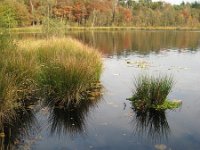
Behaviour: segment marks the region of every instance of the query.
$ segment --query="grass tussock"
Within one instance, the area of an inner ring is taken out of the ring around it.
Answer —
[[[101,56],[96,50],[84,45],[76,40],[69,38],[53,38],[46,40],[34,40],[30,42],[28,41],[22,41],[17,44],[22,49],[30,51],[34,51],[36,54],[37,60],[39,64],[40,70],[38,73],[37,81],[42,88],[46,90],[48,96],[54,98],[56,103],[62,104],[72,102],[78,102],[83,99],[86,91],[92,87],[90,86],[94,83],[98,84],[100,77],[102,66],[101,60]]]
[[[35,60],[33,60],[31,53],[29,53],[16,49],[12,47],[12,49],[3,50],[3,48],[1,48],[0,63],[0,104],[1,102],[0,111],[0,122],[9,122],[10,120],[15,118],[15,114],[16,114],[15,110],[21,107],[24,105],[24,101],[30,100],[35,94],[36,89],[37,91],[36,82],[34,81],[37,68],[37,66]]]
[[[9,120],[15,118],[16,114],[15,110],[22,108],[29,102],[36,98],[47,99],[53,99],[54,103],[58,105],[71,103],[77,103],[95,91],[90,89],[97,89],[100,85],[99,81],[102,67],[101,56],[97,51],[84,45],[77,41],[70,38],[50,38],[52,39],[38,40],[30,40],[32,41],[25,40],[12,42],[12,48],[7,49],[3,46],[1,49],[0,62],[0,104],[1,102],[0,111],[0,122],[9,122]]]
[[[174,79],[170,76],[166,76],[152,77],[141,75],[135,82],[135,89],[134,94],[131,99],[133,102],[135,108],[137,109],[141,109],[143,110],[151,108],[160,109],[168,109],[177,108],[177,104],[176,106],[175,103],[168,101],[167,102],[167,97],[171,91],[174,83],[173,80]]]

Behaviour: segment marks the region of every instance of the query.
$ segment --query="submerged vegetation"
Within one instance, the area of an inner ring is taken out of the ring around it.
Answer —
[[[136,78],[135,86],[135,90],[134,95],[130,99],[133,103],[134,108],[138,110],[146,110],[151,108],[159,110],[172,109],[174,109],[180,106],[180,102],[176,101],[176,102],[169,101],[168,102],[167,97],[171,91],[174,82],[172,77],[165,76],[161,77],[162,76],[156,77],[152,77],[141,75],[137,80]]]
[[[102,87],[99,81],[102,68],[102,65],[100,55],[96,50],[84,45],[77,41],[70,38],[54,38],[42,40],[34,40],[30,41],[26,40],[9,42],[10,48],[4,46],[4,37],[1,38],[1,43],[0,68],[0,100],[1,104],[0,109],[0,131],[3,132],[3,124],[8,123],[17,117],[16,112],[18,109],[22,109],[28,107],[28,104],[32,101],[40,99],[51,99],[51,102],[56,105],[60,105],[64,106],[70,103],[78,104],[82,100],[98,96],[102,93],[97,91]]]

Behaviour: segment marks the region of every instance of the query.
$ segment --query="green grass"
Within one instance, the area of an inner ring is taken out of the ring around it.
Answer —
[[[182,102],[176,101],[172,101],[166,100],[163,104],[159,105],[153,105],[152,108],[156,110],[161,110],[172,109],[179,108],[181,106]]]
[[[37,88],[36,83],[34,80],[36,76],[37,65],[36,62],[32,56],[32,53],[24,51],[17,49],[15,44],[13,43],[11,39],[7,39],[11,42],[7,42],[7,47],[4,46],[4,42],[1,43],[0,48],[0,54],[1,52],[0,59],[0,104],[1,102],[0,109],[0,122],[9,122],[11,118],[12,119],[15,118],[15,110],[25,105],[25,101],[27,102],[35,95]]]
[[[134,102],[133,103],[133,104],[136,109],[141,109],[143,110],[151,108],[160,109],[171,109],[179,107],[179,104],[175,102],[173,102],[167,101],[167,97],[171,91],[173,86],[173,78],[170,76],[161,76],[157,77],[141,75],[135,82],[135,90],[133,95],[132,98],[129,99]]]
[[[85,92],[91,88],[92,83],[98,83],[99,81],[102,68],[101,55],[94,49],[90,48],[75,40],[70,38],[52,38],[47,40],[41,40],[23,41],[18,43],[18,46],[22,49],[30,51],[34,51],[36,53],[37,61],[39,64],[39,69],[38,74],[37,81],[39,85],[45,92],[48,99],[52,98],[56,101],[54,102],[63,105],[72,102],[78,103],[82,99],[84,99]]]
[[[99,95],[100,93],[94,91],[97,87],[101,86],[99,82],[100,76],[102,69],[101,55],[96,50],[84,45],[77,41],[70,38],[50,38],[52,39],[36,40],[26,40],[9,42],[9,46],[5,47],[3,38],[0,53],[0,104],[0,129],[3,122],[8,122],[16,117],[16,110],[27,106],[27,104],[33,100],[44,99],[53,99],[54,104],[59,105],[63,105],[71,103],[78,103],[82,100],[91,96],[91,92],[95,96]]]

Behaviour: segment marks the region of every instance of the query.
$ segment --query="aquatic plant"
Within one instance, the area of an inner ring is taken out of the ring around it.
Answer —
[[[148,77],[150,76],[141,75],[135,82],[135,90],[133,95],[131,99],[130,97],[130,100],[133,101],[134,107],[137,109],[143,109],[143,110],[151,108],[160,109],[171,109],[176,108],[180,106],[180,103],[176,102],[167,101],[167,97],[171,90],[173,86],[173,78],[170,76]]]
[[[32,59],[30,55],[25,52],[16,50],[9,51],[9,50],[1,53],[0,58],[0,104],[1,102],[0,111],[0,122],[8,122],[15,117],[16,111],[15,113],[15,109],[22,107],[29,101],[35,96],[37,89],[37,88],[36,84],[34,80],[34,76],[36,69],[35,61]]]
[[[55,103],[58,103],[62,105],[68,103],[73,102],[77,103],[82,99],[84,99],[85,92],[93,86],[98,86],[99,81],[102,68],[101,55],[94,49],[88,47],[73,39],[69,38],[52,38],[45,40],[41,40],[23,41],[17,44],[22,49],[35,52],[37,56],[37,60],[39,64],[40,71],[38,73],[37,81],[42,90],[43,88],[47,99],[53,98]]]
[[[77,103],[84,99],[90,98],[90,99],[101,94],[96,90],[102,87],[99,82],[102,66],[100,55],[97,51],[84,45],[77,41],[69,38],[53,38],[48,40],[16,41],[16,48],[1,51],[0,60],[0,123],[0,130],[4,129],[2,123],[9,123],[11,120],[16,118],[16,109],[25,108],[32,100],[45,99],[53,99],[53,103],[56,105],[62,105],[70,103]]]

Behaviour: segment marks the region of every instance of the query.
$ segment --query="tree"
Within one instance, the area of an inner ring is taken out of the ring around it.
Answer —
[[[17,24],[17,22],[14,10],[8,5],[9,4],[3,3],[1,1],[0,6],[0,27],[3,28],[8,28],[10,30],[11,27],[15,27]]]

